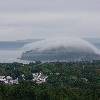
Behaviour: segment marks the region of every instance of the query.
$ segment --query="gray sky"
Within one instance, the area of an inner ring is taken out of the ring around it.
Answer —
[[[100,0],[0,0],[0,41],[4,40],[5,41],[11,40],[30,39],[36,39],[43,38],[41,39],[56,37],[56,36],[59,37],[77,37],[86,38],[84,37],[93,38],[100,38]]]

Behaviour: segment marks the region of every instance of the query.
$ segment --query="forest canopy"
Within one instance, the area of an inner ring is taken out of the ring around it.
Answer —
[[[8,76],[8,75],[14,78],[14,79],[18,78],[19,80],[19,84],[7,85],[9,84],[0,83],[0,99],[3,100],[88,100],[99,100],[100,98],[100,61],[95,61],[97,60],[90,62],[89,61],[71,62],[47,62],[43,63],[40,61],[34,62],[36,63],[30,62],[29,64],[17,63],[18,62],[10,63],[0,63],[0,76]],[[44,75],[48,76],[48,77],[45,83],[38,84],[34,81],[32,79],[32,73],[36,73],[41,71]],[[23,80],[22,75],[23,73],[25,76],[25,80]]]

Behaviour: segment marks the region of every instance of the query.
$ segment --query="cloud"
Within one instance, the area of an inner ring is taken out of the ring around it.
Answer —
[[[42,40],[37,42],[26,44],[26,45],[22,47],[22,50],[26,51],[35,50],[39,51],[39,52],[47,50],[55,49],[60,47],[63,48],[70,49],[70,47],[72,51],[74,47],[74,50],[89,51],[91,51],[91,48],[94,52],[95,50],[95,53],[99,53],[99,50],[90,43],[82,39],[74,37],[57,37],[55,38],[50,39],[52,38],[44,40]]]
[[[68,0],[53,0],[49,1],[45,0],[40,1],[34,0],[8,0],[1,0],[0,3],[0,40],[14,40],[18,39],[35,38],[47,38],[59,36],[63,36],[88,37],[100,37],[100,27],[99,29],[100,23],[100,5],[99,7],[100,1],[98,0],[87,0],[89,1],[83,0],[85,1],[80,0],[76,0],[72,1]],[[9,35],[9,37],[6,36]]]
[[[85,0],[62,0],[63,1],[59,0],[49,0],[51,1],[44,0],[40,1],[36,0],[27,0],[29,1],[25,0],[8,0],[10,1],[6,0],[0,0],[0,7],[2,8],[1,11],[2,12],[36,12],[34,11],[39,12],[37,11],[46,12],[66,12],[70,11],[68,12],[73,11],[99,11],[100,5],[99,7],[100,1],[98,0],[87,0],[89,1]]]

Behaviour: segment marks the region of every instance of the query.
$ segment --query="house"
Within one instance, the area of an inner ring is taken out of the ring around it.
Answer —
[[[18,79],[17,77],[17,79],[13,80],[13,84],[19,84]]]
[[[25,78],[24,74],[20,75],[22,76],[23,80],[25,80]]]
[[[33,81],[36,81],[36,83],[41,84],[39,83],[46,82],[46,80],[48,76],[46,76],[42,73],[44,72],[41,72],[37,73],[33,73]]]
[[[0,79],[4,79],[6,77],[4,76],[0,76]]]
[[[88,79],[86,78],[80,78],[84,81],[88,81]]]
[[[5,83],[3,82],[7,80],[6,79],[5,76],[0,76],[0,83]]]
[[[59,73],[56,73],[56,75],[59,75]]]
[[[14,80],[13,79],[13,78],[9,76],[5,77],[6,76],[0,76],[0,82],[7,84],[18,84],[18,78]]]

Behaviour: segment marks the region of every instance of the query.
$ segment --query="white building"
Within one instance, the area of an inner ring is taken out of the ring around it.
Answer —
[[[36,81],[36,83],[41,84],[39,83],[46,82],[46,80],[48,76],[43,75],[43,73],[41,72],[37,73],[33,73],[33,81]]]
[[[2,82],[6,84],[18,84],[18,78],[14,80],[13,79],[13,78],[9,76],[5,77],[6,76],[0,76],[0,82]]]

